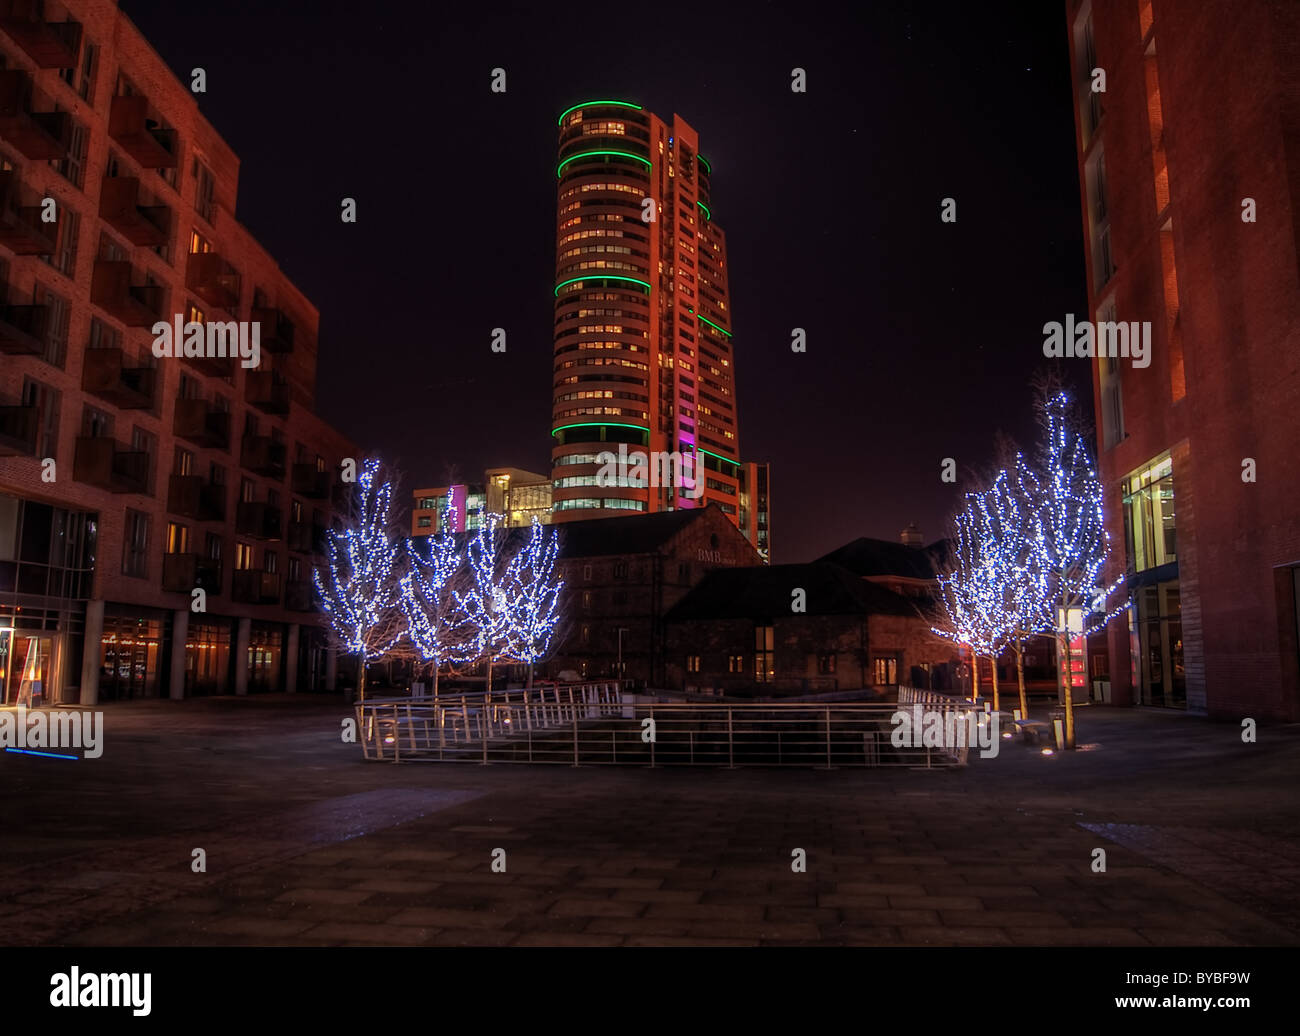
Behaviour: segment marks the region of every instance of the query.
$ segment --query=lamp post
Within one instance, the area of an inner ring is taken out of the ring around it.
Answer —
[[[623,670],[622,644],[623,634],[628,631],[628,628],[622,627],[617,628],[617,629],[618,644],[617,651],[617,674],[621,688],[621,683],[624,675]]]

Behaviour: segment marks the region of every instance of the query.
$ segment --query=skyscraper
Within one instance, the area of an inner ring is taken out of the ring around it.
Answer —
[[[559,116],[552,451],[555,521],[717,505],[767,557],[767,466],[749,466],[752,481],[762,474],[763,486],[746,486],[747,472],[740,459],[734,357],[725,236],[713,219],[709,161],[700,154],[696,131],[676,114],[669,123],[628,100],[593,100],[574,105]],[[699,476],[693,483],[672,485],[652,462],[645,473],[622,469],[613,480],[601,476],[600,454],[621,452],[635,465],[635,455],[679,454]]]

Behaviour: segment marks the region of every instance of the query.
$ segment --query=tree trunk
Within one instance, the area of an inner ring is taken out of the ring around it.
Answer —
[[[528,672],[526,685],[527,689],[531,689],[533,687],[534,673],[534,661],[530,659],[528,667]]]
[[[490,695],[492,690],[492,669],[493,661],[491,657],[488,657],[487,664],[485,686],[486,693]]]
[[[1065,748],[1072,750],[1075,746],[1075,738],[1073,704],[1072,667],[1072,654],[1070,646],[1070,632],[1068,624],[1068,603],[1063,594],[1061,630],[1058,636],[1060,647],[1064,652],[1064,670],[1061,664],[1061,656],[1058,655],[1058,683],[1064,678],[1065,724]]]
[[[1000,703],[998,675],[998,656],[994,653],[990,658],[992,674],[993,712],[1000,712]]]
[[[1017,661],[1018,684],[1021,718],[1027,720],[1028,716],[1027,698],[1025,682],[1023,641],[1018,641],[1016,649]]]
[[[357,682],[358,696],[358,701],[363,705],[365,700],[366,672],[366,662],[364,654],[358,655],[358,678]]]
[[[438,697],[438,687],[439,673],[440,667],[436,660],[433,665],[432,691],[435,704],[436,704]]]
[[[971,643],[971,664],[970,668],[971,674],[971,698],[974,702],[979,696],[979,674],[978,657],[974,645]]]

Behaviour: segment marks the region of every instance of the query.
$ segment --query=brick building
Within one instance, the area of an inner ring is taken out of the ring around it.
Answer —
[[[1223,715],[1300,719],[1300,409],[1300,70],[1300,6],[1289,0],[1066,0],[1090,311],[1094,323],[1139,321],[1150,325],[1151,351],[1147,367],[1110,355],[1092,360],[1104,513],[1126,575],[1132,609],[1109,629],[1110,674],[1114,701]],[[1092,88],[1104,72],[1105,92]]]
[[[569,670],[584,678],[621,675],[642,685],[665,687],[670,659],[664,615],[712,569],[758,564],[757,552],[717,506],[696,509],[570,522],[561,525],[561,570],[566,583],[562,610],[568,621],[557,648],[545,666],[552,677]]]
[[[310,586],[312,561],[334,512],[334,471],[356,448],[314,414],[318,312],[235,218],[239,159],[202,115],[188,85],[179,81],[112,0],[0,0],[0,515],[0,684],[7,702],[38,689],[45,700],[93,703],[129,698],[323,687],[334,680]],[[180,321],[213,330],[242,323],[260,335],[260,361],[252,367],[227,356],[157,357],[155,324]],[[206,610],[192,610],[196,588],[206,593]]]
[[[732,693],[792,694],[868,688],[887,694],[901,683],[928,687],[932,671],[951,662],[954,646],[932,634],[920,609],[924,602],[862,578],[840,566],[824,562],[722,569],[711,572],[668,613],[668,686],[677,690]]]

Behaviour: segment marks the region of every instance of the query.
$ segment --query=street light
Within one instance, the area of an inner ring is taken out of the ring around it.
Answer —
[[[624,627],[617,628],[618,642],[618,649],[617,672],[620,682],[620,684],[624,674],[622,651],[622,640],[624,632],[629,632],[629,629]]]

